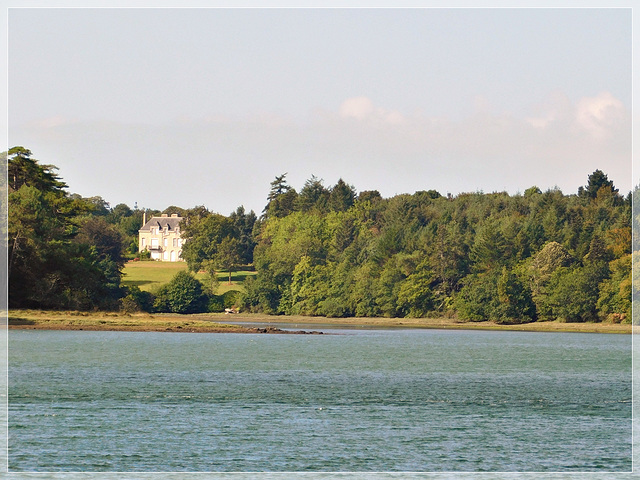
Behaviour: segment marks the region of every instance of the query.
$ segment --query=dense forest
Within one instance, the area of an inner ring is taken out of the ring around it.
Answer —
[[[543,191],[533,185],[522,194],[474,192],[443,196],[434,189],[384,198],[376,191],[358,191],[341,179],[329,188],[313,176],[298,191],[287,183],[286,174],[275,177],[260,218],[241,207],[227,217],[200,206],[189,209],[171,206],[163,211],[142,210],[119,204],[112,208],[100,197],[85,198],[68,193],[54,166],[39,163],[26,148],[16,146],[6,154],[9,174],[9,305],[14,308],[93,309],[135,309],[183,312],[218,311],[231,301],[245,311],[339,317],[362,316],[414,317],[449,316],[465,321],[492,320],[503,324],[553,319],[573,322],[596,321],[631,322],[632,252],[640,249],[632,240],[632,194],[622,196],[605,173],[597,169],[574,194],[565,194],[557,188]],[[126,260],[137,255],[137,234],[144,214],[177,213],[183,217],[183,257],[189,268],[155,293],[120,286],[121,271]],[[244,283],[244,292],[231,298],[216,295],[217,272],[242,268],[254,268],[257,274]],[[189,272],[205,271],[210,281],[200,282]]]

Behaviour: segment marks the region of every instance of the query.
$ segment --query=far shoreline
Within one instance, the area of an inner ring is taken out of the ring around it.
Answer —
[[[438,329],[515,331],[550,332],[601,333],[632,334],[632,324],[587,322],[583,323],[569,323],[556,321],[534,322],[522,324],[499,324],[491,321],[473,322],[466,322],[450,318],[398,318],[376,317],[360,317],[338,318],[302,316],[287,316],[240,313],[238,314],[199,314],[198,316],[216,321],[223,320],[240,324],[246,323],[285,324],[302,328],[306,325],[322,326],[344,328],[380,328],[384,329],[395,328]]]
[[[478,322],[463,322],[449,318],[374,318],[368,317],[346,318],[313,317],[305,316],[283,316],[246,313],[228,314],[165,314],[61,311],[25,310],[10,310],[8,314],[8,329],[84,330],[101,331],[152,331],[210,333],[318,333],[317,328],[374,328],[389,329],[398,328],[512,331],[596,333],[632,334],[632,324],[606,323],[567,323],[554,321],[507,325],[488,321]],[[315,331],[306,331],[311,326]],[[283,330],[279,327],[295,330]]]

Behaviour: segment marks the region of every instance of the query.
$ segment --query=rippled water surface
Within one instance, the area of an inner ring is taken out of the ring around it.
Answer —
[[[9,467],[11,471],[292,471],[629,471],[631,467],[631,335],[425,330],[336,330],[334,336],[45,331],[11,330],[9,337]]]

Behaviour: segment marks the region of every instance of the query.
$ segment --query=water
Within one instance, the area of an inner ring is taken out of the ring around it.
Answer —
[[[248,472],[313,471],[518,472],[631,471],[631,335],[427,330],[336,330],[334,336],[99,332],[11,330],[9,337],[9,471]]]

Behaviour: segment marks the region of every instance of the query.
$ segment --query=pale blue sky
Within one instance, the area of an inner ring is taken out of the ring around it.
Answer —
[[[9,145],[24,145],[44,162],[57,165],[70,190],[86,196],[100,195],[114,206],[119,203],[162,209],[173,204],[187,208],[198,204],[227,215],[240,204],[261,213],[272,178],[286,171],[291,184],[298,190],[312,174],[322,178],[329,187],[341,177],[359,190],[378,189],[384,196],[429,189],[453,193],[475,190],[521,192],[534,184],[544,189],[558,185],[565,193],[574,193],[596,167],[604,170],[624,194],[631,189],[631,14],[630,9],[104,9],[10,9],[9,14]]]

